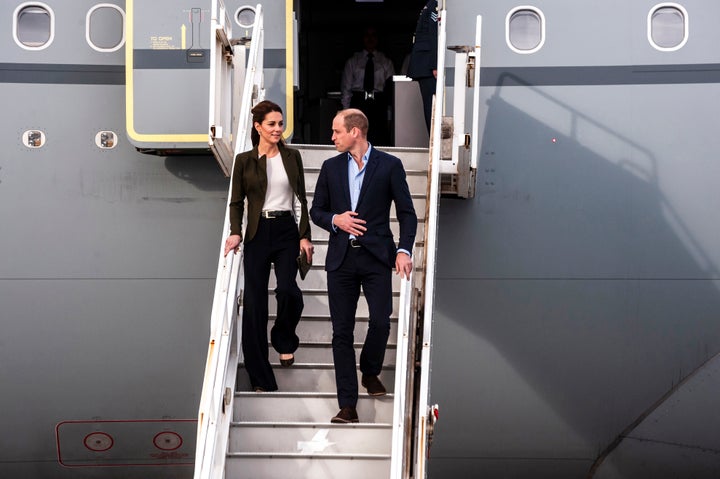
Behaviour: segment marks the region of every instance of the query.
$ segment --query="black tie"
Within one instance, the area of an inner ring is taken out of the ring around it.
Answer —
[[[373,54],[369,52],[367,56],[367,61],[365,67],[363,87],[366,92],[374,92],[374,69]]]

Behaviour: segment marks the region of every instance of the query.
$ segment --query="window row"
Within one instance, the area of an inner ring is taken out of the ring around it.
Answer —
[[[55,15],[52,9],[45,3],[33,1],[28,1],[18,6],[15,10],[13,17],[13,36],[16,43],[22,48],[28,50],[41,50],[46,48],[53,42],[55,31]],[[91,48],[100,52],[112,52],[122,48],[125,42],[125,12],[117,5],[103,3],[94,6],[87,12],[85,25],[86,39]],[[255,17],[255,8],[245,6],[238,9],[235,15],[235,21],[241,28],[248,29],[252,27]]]
[[[27,130],[21,134],[21,143],[28,148],[33,149],[42,148],[46,143],[46,134],[41,130]],[[95,136],[94,141],[97,147],[104,150],[112,149],[116,147],[118,137],[116,133],[112,131],[99,131]]]
[[[55,16],[53,10],[46,4],[39,2],[25,2],[16,8],[13,17],[13,38],[20,47],[29,50],[41,50],[48,47],[54,41],[55,29]],[[94,49],[101,52],[112,52],[121,48],[125,42],[124,30],[125,20],[125,13],[120,7],[110,4],[97,4],[86,13],[85,31],[87,43]]]
[[[674,3],[661,3],[651,9],[647,18],[647,35],[649,43],[659,51],[674,51],[680,49],[688,41],[688,13],[681,5]],[[510,49],[521,54],[528,54],[533,53],[541,49],[545,41],[545,17],[540,9],[530,6],[523,6],[511,10],[506,17],[506,41]]]
[[[13,17],[13,38],[20,47],[30,50],[40,50],[49,46],[53,41],[55,28],[54,13],[48,5],[40,2],[27,2],[18,6]],[[688,41],[688,13],[681,5],[673,3],[662,3],[657,5],[649,12],[647,20],[647,30],[648,40],[653,47],[661,51],[673,51],[680,48]],[[91,8],[86,14],[86,40],[93,49],[102,52],[112,52],[121,48],[125,41],[125,12],[119,7],[112,4],[98,4]],[[541,49],[545,41],[545,17],[540,9],[530,6],[523,6],[513,9],[508,13],[506,21],[506,40],[509,48],[518,53],[525,54],[533,53]],[[248,7],[239,9],[235,16],[236,23],[245,29],[251,27],[255,11]]]

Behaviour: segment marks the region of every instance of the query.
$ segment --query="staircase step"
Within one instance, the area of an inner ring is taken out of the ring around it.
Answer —
[[[314,392],[336,394],[336,387],[334,365],[327,364],[295,363],[291,368],[274,367],[273,371],[278,385],[279,391],[288,393],[293,392],[310,393]],[[384,366],[379,376],[389,393],[393,393],[395,381],[395,369],[393,365],[388,365]],[[251,392],[251,387],[249,378],[241,364],[237,373],[236,391]],[[358,372],[359,391],[364,394],[365,390],[360,384],[360,373]],[[391,354],[393,364],[395,361],[394,349]]]
[[[329,310],[327,293],[319,290],[309,290],[303,288],[303,299],[304,303],[303,316],[319,316],[329,314]],[[361,294],[360,300],[358,301],[356,317],[367,317],[369,314],[367,302]],[[273,298],[273,294],[271,290],[269,305],[269,314],[273,316],[277,314],[277,303]],[[393,298],[393,310],[395,317],[398,307],[398,293],[394,293]]]
[[[429,162],[429,150],[425,148],[391,147],[382,147],[379,149],[400,158],[406,170],[427,170]],[[291,144],[290,147],[298,149],[300,151],[305,169],[314,168],[319,168],[325,160],[339,154],[333,145],[313,145]]]
[[[311,454],[390,454],[391,450],[392,428],[391,424],[355,424],[347,425],[304,423],[276,423],[243,422],[231,424],[228,448],[229,453],[238,452],[280,454],[292,453]]]
[[[308,393],[276,392],[266,393],[244,392],[236,392],[233,404],[233,420],[239,422],[253,421],[258,422],[310,422],[322,424],[330,424],[330,419],[336,415],[339,409],[336,393]],[[360,423],[392,423],[394,394],[390,394],[380,397],[369,396],[360,385],[360,392],[357,407]]]
[[[332,324],[326,309],[324,315],[311,316],[304,313],[298,326],[297,334],[300,338],[301,342],[319,343],[323,342],[328,343],[332,340]],[[355,342],[363,342],[368,328],[368,321],[367,317],[358,317],[356,320],[354,334]],[[390,337],[391,344],[397,336],[397,312],[395,310],[390,320],[391,322]],[[269,331],[275,318],[274,314],[271,318],[268,325]]]
[[[324,270],[324,256],[322,257],[314,256],[314,265],[304,280],[297,276],[297,282],[299,287],[304,290],[316,291],[320,290],[326,293],[327,289],[327,274]],[[399,291],[401,281],[401,277],[393,271],[392,276],[392,282],[393,290]],[[272,272],[270,278],[268,286],[270,291],[270,296],[272,297],[277,284],[276,278],[274,272]],[[323,265],[319,266],[317,262],[323,260]]]
[[[301,342],[299,347],[295,354],[296,360],[302,363],[333,363],[332,347],[331,342]],[[388,366],[394,366],[396,353],[396,337],[391,336],[388,342],[386,351],[384,364]],[[363,344],[360,342],[356,341],[355,348],[356,354],[356,358],[359,358]],[[358,338],[362,340],[365,338]]]
[[[390,477],[390,455],[348,455],[340,454],[332,456],[328,455],[321,456],[300,454],[279,456],[273,455],[239,454],[228,454],[225,477],[236,479],[335,479],[339,478],[346,479],[385,479]]]
[[[406,168],[406,178],[410,191],[414,193],[422,193],[426,190],[428,179],[426,170],[410,170]],[[315,185],[320,171],[320,167],[304,167],[306,185]]]
[[[295,352],[295,362],[293,366],[303,365],[331,365],[333,362],[332,346],[331,341],[323,341],[313,342],[301,340],[298,348]],[[384,365],[394,367],[395,363],[396,349],[396,337],[390,335],[386,350]],[[280,366],[280,362],[278,354],[273,351],[271,343],[269,344],[270,358],[270,362],[272,366],[282,369],[289,369]],[[363,345],[364,338],[359,338],[354,345],[356,359],[359,358]],[[302,327],[298,327],[298,334],[302,333]]]

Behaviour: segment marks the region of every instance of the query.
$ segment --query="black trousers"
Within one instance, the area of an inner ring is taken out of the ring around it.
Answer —
[[[434,93],[435,95],[437,81],[434,76],[427,77],[418,79],[418,83],[420,90],[423,103],[423,107],[426,125],[429,133],[430,132],[432,113],[432,100]]]
[[[366,116],[369,122],[368,141],[374,146],[390,146],[390,129],[388,119],[388,100],[384,93],[376,91],[374,99],[365,99],[365,92],[354,92],[351,101],[350,107],[360,109]]]
[[[296,259],[299,253],[299,235],[296,223],[292,216],[272,219],[260,219],[257,232],[253,239],[244,245],[244,272],[245,280],[243,300],[242,343],[245,367],[249,375],[252,387],[260,387],[268,391],[277,390],[277,384],[269,361],[268,340],[268,286],[271,264],[274,264],[277,283],[275,294],[277,305],[277,317],[271,330],[271,345],[280,354],[294,353],[300,341],[295,332],[304,306],[302,294],[296,282],[297,268]]]
[[[390,328],[390,316],[392,312],[392,270],[364,248],[350,248],[338,270],[328,272],[328,283],[329,305],[333,329],[332,343],[338,401],[340,408],[348,406],[356,408],[358,396],[357,366],[354,345],[355,318],[361,286],[369,307],[369,323],[367,333],[360,356],[360,372],[369,375],[379,375],[382,369]]]

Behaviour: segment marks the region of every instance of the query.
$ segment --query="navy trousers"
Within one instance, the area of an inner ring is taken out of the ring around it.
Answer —
[[[328,283],[329,305],[333,329],[332,345],[339,407],[356,407],[358,396],[357,366],[354,345],[355,318],[361,286],[369,307],[369,323],[367,333],[360,356],[360,372],[369,375],[379,375],[381,371],[390,330],[390,316],[392,312],[392,270],[365,249],[349,247],[342,264],[337,270],[328,272]]]
[[[431,76],[432,77],[427,77],[418,79],[418,83],[420,90],[423,103],[423,109],[428,133],[430,131],[432,116],[432,99],[434,94],[435,94],[437,82],[436,78]]]
[[[280,354],[294,353],[298,346],[299,340],[296,331],[304,305],[301,291],[296,283],[297,267],[296,259],[299,253],[299,235],[296,223],[292,216],[271,219],[260,219],[256,235],[244,245],[244,272],[245,280],[243,300],[242,343],[245,367],[249,375],[252,387],[260,387],[268,391],[273,391],[278,389],[272,368],[269,361],[268,340],[268,286],[271,264],[274,264],[277,286],[275,290],[277,305],[277,316],[270,334],[272,347]]]

